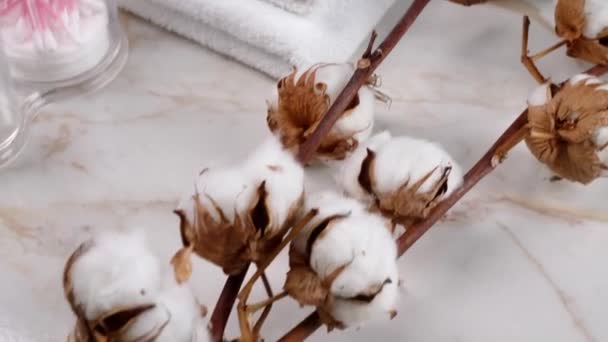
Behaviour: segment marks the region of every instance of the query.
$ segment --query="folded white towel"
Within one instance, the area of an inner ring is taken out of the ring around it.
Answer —
[[[192,39],[219,52],[232,57],[272,76],[277,77],[289,71],[292,66],[304,66],[321,61],[328,62],[343,62],[351,57],[362,42],[367,39],[379,20],[395,0],[325,0],[321,1],[299,0],[118,0],[122,7],[153,22]],[[310,8],[303,14],[295,14],[265,1],[299,3]]]
[[[273,4],[279,7],[294,13],[300,13],[298,14],[308,13],[312,8],[314,4],[313,0],[263,0]]]

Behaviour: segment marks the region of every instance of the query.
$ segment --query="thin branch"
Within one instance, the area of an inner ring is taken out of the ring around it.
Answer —
[[[374,71],[392,50],[414,22],[418,16],[431,0],[414,0],[404,15],[395,26],[376,50],[362,58],[370,61],[363,69],[359,66],[348,83],[324,116],[318,127],[308,140],[301,146],[297,158],[302,164],[306,164],[310,160],[320,144],[322,138],[328,134],[331,128],[350,103],[358,91],[369,79]],[[212,342],[222,342],[225,328],[239,291],[246,275],[246,269],[243,273],[233,276],[229,276],[226,282],[212,314],[210,326]],[[377,33],[373,32],[368,49],[371,51]]]
[[[309,315],[295,327],[277,341],[280,342],[296,342],[303,341],[311,335],[318,329],[321,327],[322,323],[320,317],[316,310]]]
[[[408,228],[405,233],[401,235],[397,241],[399,257],[401,256],[421,237],[459,200],[482,179],[494,170],[495,166],[492,162],[497,152],[507,142],[512,140],[512,137],[520,132],[527,124],[527,111],[525,109],[505,131],[485,154],[467,173],[464,177],[463,185],[435,207],[424,220]],[[314,333],[322,324],[316,310],[281,338],[279,342],[287,342],[302,341]],[[586,71],[587,74],[598,76],[608,72],[608,65],[598,65]]]
[[[232,275],[227,278],[221,293],[216,303],[214,310],[210,319],[209,329],[211,334],[211,340],[214,342],[222,342],[226,325],[241,286],[247,273],[248,267],[245,270],[237,275]]]
[[[322,119],[317,128],[310,137],[301,146],[298,155],[298,160],[306,162],[310,160],[320,144],[322,139],[327,135],[335,123],[344,112],[361,87],[365,84],[379,65],[393,49],[411,26],[430,0],[414,0],[404,15],[374,52],[368,57],[364,56],[358,65],[357,69],[345,87],[336,99]]]
[[[521,62],[538,83],[541,84],[547,80],[545,78],[539,70],[534,62],[534,60],[529,57],[529,51],[528,47],[529,37],[529,33],[530,21],[528,16],[523,16],[522,39]]]
[[[256,272],[248,281],[238,295],[239,301],[238,308],[239,320],[239,324],[241,332],[241,338],[245,341],[252,341],[257,340],[256,331],[251,329],[249,322],[249,313],[247,309],[247,301],[255,284],[260,277],[265,278],[265,270],[286,246],[293,241],[305,226],[317,215],[318,211],[317,209],[312,209],[292,227],[287,235],[275,249],[268,255],[266,259],[258,264]],[[266,318],[264,312],[260,319],[261,319],[260,328]],[[269,288],[270,284],[266,280],[264,283],[265,287]],[[271,291],[268,297],[272,297]]]

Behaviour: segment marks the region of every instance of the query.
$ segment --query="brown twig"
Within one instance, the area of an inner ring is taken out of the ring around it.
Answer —
[[[435,207],[424,220],[408,228],[405,233],[401,235],[397,241],[399,257],[401,256],[441,218],[459,200],[481,180],[487,175],[494,170],[495,166],[492,161],[495,156],[497,151],[527,124],[527,110],[524,110],[496,141],[486,153],[465,175],[463,185]],[[279,342],[287,342],[302,341],[314,333],[322,324],[316,311],[308,316],[300,323],[281,338]],[[598,65],[586,71],[587,74],[598,76],[608,72],[608,65]]]
[[[358,91],[370,78],[374,71],[402,38],[430,0],[414,0],[404,15],[395,26],[376,50],[372,51],[376,33],[372,33],[369,45],[362,59],[367,61],[366,66],[359,63],[357,68],[350,80],[324,116],[318,127],[307,141],[301,146],[297,158],[301,163],[305,164],[310,160],[320,144],[322,138],[328,134],[331,128],[350,103]],[[210,329],[213,342],[221,342],[223,338],[225,327],[231,311],[245,277],[246,271],[240,274],[228,277],[211,317]]]
[[[529,54],[528,44],[529,40],[529,33],[530,21],[528,16],[523,16],[522,39],[521,62],[538,83],[542,84],[546,81],[545,77],[541,73],[534,62],[534,59],[530,58],[528,54]]]
[[[222,342],[226,325],[241,286],[247,273],[248,267],[243,272],[236,275],[232,275],[227,278],[221,293],[216,303],[214,310],[210,319],[210,324],[209,328],[211,335],[211,340],[214,342]]]
[[[239,317],[239,323],[243,341],[257,341],[257,334],[261,328],[268,314],[268,308],[271,307],[267,305],[260,319],[256,324],[253,331],[249,324],[249,312],[247,306],[247,301],[255,284],[260,277],[265,278],[265,270],[284,248],[296,238],[301,231],[318,213],[318,209],[312,209],[292,227],[287,235],[265,260],[257,265],[257,269],[255,273],[248,281],[238,295],[239,301],[238,309]],[[266,288],[271,288],[267,280],[263,281]],[[271,290],[268,293],[269,297],[273,297]]]
[[[375,70],[386,57],[393,49],[411,26],[430,0],[414,0],[406,12],[380,45],[369,56],[365,56],[359,61],[357,69],[345,87],[336,99],[322,119],[317,128],[309,138],[301,146],[298,155],[298,160],[306,162],[310,160],[320,144],[322,138],[326,136],[335,123],[344,112],[361,87],[369,80]]]

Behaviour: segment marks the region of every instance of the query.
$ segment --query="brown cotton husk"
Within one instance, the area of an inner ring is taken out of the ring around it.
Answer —
[[[289,252],[290,262],[290,270],[288,271],[284,286],[285,291],[302,306],[315,306],[323,323],[326,325],[329,331],[335,328],[341,329],[345,328],[344,324],[338,321],[331,316],[329,308],[333,299],[330,293],[331,285],[333,281],[347,265],[338,268],[332,275],[326,279],[321,279],[309,265],[308,258],[295,250],[292,245]]]
[[[593,140],[594,133],[600,128],[608,125],[608,91],[597,88],[605,84],[595,80],[589,84],[587,79],[575,83],[568,82],[553,95],[548,90],[546,103],[542,105],[529,105],[528,110],[529,132],[526,138],[526,143],[531,152],[537,159],[545,164],[560,177],[576,182],[587,184],[600,176],[604,167],[597,154],[602,147],[595,144]]]
[[[589,37],[584,35],[584,30],[587,20],[584,8],[585,4],[585,0],[558,0],[555,11],[555,30],[558,35],[567,41],[567,54],[572,57],[582,59],[595,64],[608,64],[608,27],[594,37]]]
[[[298,71],[294,70],[277,83],[278,100],[276,104],[270,104],[267,113],[267,124],[271,131],[279,136],[281,141],[286,148],[297,151],[300,145],[310,137],[331,105],[332,100],[327,92],[328,85],[316,78],[318,69],[328,64],[319,64],[310,68],[298,77]],[[339,132],[334,129],[322,139],[315,156],[320,157],[339,160],[343,159],[358,146],[358,141],[353,134],[358,132]],[[342,117],[349,115],[355,107],[359,106],[359,96],[358,93],[342,115]]]
[[[196,206],[194,220],[190,220],[182,210],[175,210],[180,219],[180,229],[184,246],[173,258],[173,264],[178,281],[186,281],[191,273],[190,258],[187,249],[191,249],[199,256],[221,267],[226,274],[233,275],[242,272],[250,262],[258,263],[279,245],[284,235],[294,222],[296,213],[301,203],[301,198],[291,209],[288,218],[281,226],[271,220],[271,209],[267,202],[268,195],[264,181],[259,187],[246,212],[240,215],[236,211],[233,223],[228,219],[223,211],[215,201],[205,194],[195,194],[194,201]],[[202,204],[199,196],[206,196],[219,217],[219,221],[215,219],[207,207]]]
[[[80,257],[93,247],[93,241],[91,240],[80,245],[69,257],[64,268],[63,277],[63,281],[64,295],[77,319],[74,330],[68,337],[68,342],[81,342],[96,341],[93,330],[89,325],[86,320],[83,307],[76,301],[72,283],[72,278],[71,271],[74,264]]]
[[[401,187],[390,193],[381,193],[376,190],[374,184],[377,176],[374,173],[374,167],[375,153],[368,148],[366,157],[361,165],[361,170],[359,174],[358,181],[362,188],[375,199],[372,209],[377,210],[397,224],[400,224],[406,227],[417,221],[425,218],[428,214],[440,201],[440,197],[447,189],[448,178],[451,170],[450,168],[446,168],[443,174],[429,190],[425,192],[420,192],[419,189],[436,170],[432,169],[423,177],[414,183],[405,182]]]

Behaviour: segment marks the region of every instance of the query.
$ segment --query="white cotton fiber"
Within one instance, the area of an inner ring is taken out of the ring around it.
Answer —
[[[586,18],[584,32],[584,36],[591,38],[597,38],[600,33],[606,28],[608,27],[608,2],[605,0],[584,0],[584,11]]]
[[[346,160],[335,164],[333,175],[336,182],[341,188],[345,190],[347,194],[359,200],[366,202],[366,204],[370,204],[373,200],[373,196],[364,190],[361,186],[358,178],[361,172],[362,164],[368,154],[368,149],[374,152],[385,143],[391,139],[391,134],[387,131],[383,131],[373,136],[368,140],[357,148]]]
[[[451,168],[447,183],[448,187],[447,192],[442,195],[444,197],[448,196],[462,184],[463,174],[460,167],[442,147],[435,143],[419,139],[402,136],[392,139],[384,144],[377,150],[373,172],[375,176],[375,185],[374,190],[379,194],[392,192],[398,189],[406,182],[411,185],[422,179],[430,172],[432,173],[421,186],[418,191],[422,193],[430,191],[435,184],[440,180],[446,168]]]
[[[138,231],[131,231],[127,232],[106,232],[95,238],[92,247],[74,262],[70,272],[75,300],[77,304],[81,304],[87,319],[95,319],[113,309],[119,307],[134,306],[153,302],[159,290],[161,277],[159,263],[156,256],[149,250],[142,232]]]
[[[278,228],[285,222],[295,205],[300,199],[304,191],[304,171],[301,165],[298,163],[290,152],[285,150],[277,138],[271,137],[255,150],[251,154],[244,164],[244,169],[248,179],[252,179],[255,185],[250,188],[257,190],[260,183],[265,182],[265,187],[268,194],[268,201],[271,211],[271,223],[274,223],[274,227]]]

